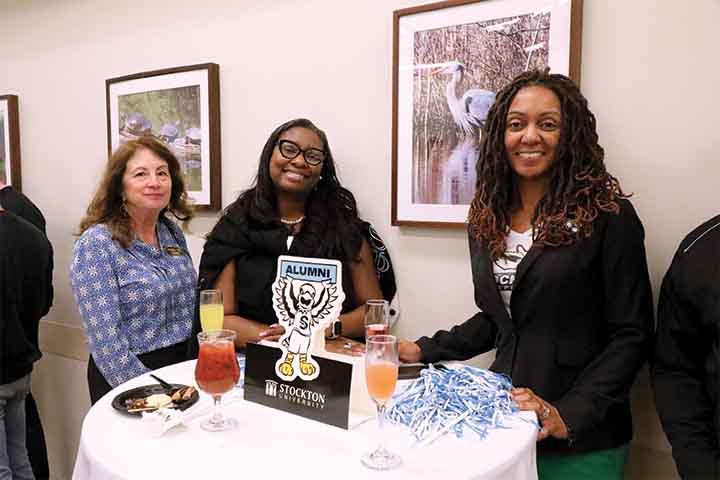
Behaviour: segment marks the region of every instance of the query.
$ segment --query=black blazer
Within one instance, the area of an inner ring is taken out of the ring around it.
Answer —
[[[601,212],[594,222],[591,237],[563,247],[544,247],[534,244],[518,267],[511,298],[512,319],[507,312],[495,283],[489,251],[471,236],[469,242],[476,303],[481,311],[461,325],[418,340],[425,361],[464,360],[497,347],[497,352],[491,370],[509,375],[515,386],[526,386],[555,406],[575,437],[573,444],[549,438],[538,445],[541,451],[579,452],[611,448],[627,443],[633,437],[628,393],[636,375],[648,355],[653,325],[652,298],[644,246],[644,232],[641,222],[629,201],[621,199],[619,215]]]

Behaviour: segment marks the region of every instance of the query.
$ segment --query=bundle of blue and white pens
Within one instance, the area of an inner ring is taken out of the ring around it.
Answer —
[[[504,427],[504,417],[518,411],[510,394],[511,380],[506,376],[483,369],[466,366],[436,368],[431,365],[421,372],[421,376],[417,379],[402,392],[394,397],[392,406],[387,413],[388,420],[394,423],[404,425],[410,428],[418,442],[429,444],[451,430],[459,437],[463,436],[465,426],[481,438],[485,438],[490,428]]]

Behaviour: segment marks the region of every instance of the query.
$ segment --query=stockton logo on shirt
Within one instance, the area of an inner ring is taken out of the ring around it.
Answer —
[[[495,268],[494,273],[495,281],[499,291],[511,291],[516,275],[517,267],[528,251],[522,244],[516,244],[514,251],[507,251],[504,256],[494,261]]]

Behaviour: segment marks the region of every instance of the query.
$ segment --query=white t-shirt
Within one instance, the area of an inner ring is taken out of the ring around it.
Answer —
[[[506,250],[504,256],[493,262],[493,272],[496,284],[503,300],[506,309],[511,316],[510,303],[517,267],[529,250],[533,242],[532,233],[532,228],[523,233],[519,233],[512,230],[511,229],[506,239]]]

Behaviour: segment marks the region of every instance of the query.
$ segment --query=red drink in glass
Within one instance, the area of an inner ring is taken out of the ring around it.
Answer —
[[[233,342],[222,342],[212,343],[208,343],[201,343],[195,373],[195,377],[199,387],[203,391],[211,395],[221,395],[231,390],[238,383],[240,372],[235,353]]]
[[[387,335],[390,333],[389,320],[389,304],[386,300],[374,299],[366,300],[364,311],[365,336],[366,340],[375,335]]]
[[[370,338],[371,336],[378,335],[385,335],[389,334],[390,328],[389,330],[389,325],[385,324],[378,323],[366,325],[366,338]]]
[[[238,427],[238,422],[234,419],[223,415],[221,409],[221,399],[223,394],[233,389],[239,379],[240,371],[235,353],[234,342],[236,335],[234,331],[221,329],[204,332],[200,332],[197,336],[199,344],[199,353],[195,371],[195,380],[202,391],[212,396],[214,405],[212,417],[200,424],[201,428],[208,431],[223,431]]]

